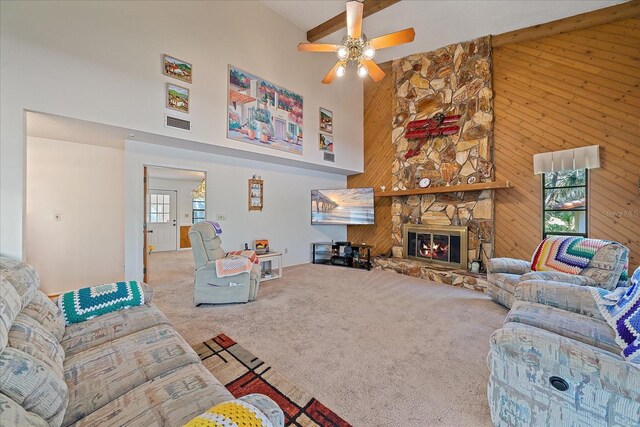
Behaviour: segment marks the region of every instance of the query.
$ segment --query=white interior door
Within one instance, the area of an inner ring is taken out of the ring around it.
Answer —
[[[153,252],[177,250],[177,227],[176,222],[177,218],[176,207],[177,192],[173,190],[160,190],[150,189],[148,193],[148,199],[147,203],[148,211],[147,216],[149,245],[153,245]]]

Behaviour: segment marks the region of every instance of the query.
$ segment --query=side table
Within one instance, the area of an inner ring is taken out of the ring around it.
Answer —
[[[266,281],[276,279],[282,277],[282,252],[269,251],[269,252],[262,254],[258,254],[257,257],[259,258],[261,270],[261,281]],[[277,264],[277,270],[274,269],[272,265],[272,261],[275,261]]]

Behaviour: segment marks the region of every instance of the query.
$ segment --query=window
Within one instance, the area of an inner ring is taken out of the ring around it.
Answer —
[[[192,212],[193,224],[200,222],[205,220],[205,198],[193,198],[192,203]]]
[[[170,220],[170,195],[150,193],[149,198],[147,217],[147,221],[150,223],[168,223]]]
[[[578,236],[587,237],[588,205],[588,174],[586,169],[580,169],[557,172],[543,173],[543,238],[552,235]]]

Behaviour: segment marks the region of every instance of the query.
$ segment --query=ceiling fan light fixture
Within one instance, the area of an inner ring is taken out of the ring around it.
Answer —
[[[343,45],[341,45],[337,50],[337,55],[339,59],[343,60],[347,58],[349,54],[349,51],[347,47]]]
[[[375,49],[369,45],[365,45],[365,46],[362,52],[362,55],[364,59],[371,60],[375,55]]]
[[[357,71],[359,77],[363,78],[367,76],[368,75],[368,71],[366,67],[364,65],[360,64]]]
[[[339,77],[339,78],[344,76],[346,71],[346,68],[344,64],[342,64],[338,66],[336,70],[336,76]]]

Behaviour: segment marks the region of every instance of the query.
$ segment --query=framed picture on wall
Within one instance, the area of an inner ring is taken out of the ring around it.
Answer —
[[[170,56],[163,53],[163,74],[184,81],[188,83],[192,83],[192,65],[189,63]]]
[[[229,64],[227,111],[227,138],[236,140],[263,147],[267,147],[299,155],[303,155],[303,97],[298,94],[272,82],[230,65]]]
[[[333,144],[333,138],[331,135],[320,133],[319,136],[319,150],[327,152],[332,154],[334,149]]]
[[[249,179],[248,207],[249,211],[262,211],[263,207],[263,180],[259,179]]]
[[[320,107],[320,112],[319,116],[320,124],[320,131],[327,133],[332,134],[333,122],[333,112],[324,108]]]
[[[166,83],[166,107],[170,109],[176,110],[185,113],[189,114],[189,89],[169,83]]]

